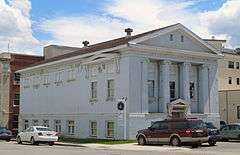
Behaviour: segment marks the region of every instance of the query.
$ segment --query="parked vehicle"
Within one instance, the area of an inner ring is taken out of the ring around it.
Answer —
[[[23,142],[30,142],[33,146],[34,144],[38,145],[40,143],[47,143],[51,146],[55,144],[53,143],[59,140],[58,139],[57,132],[56,132],[52,130],[47,127],[39,126],[32,126],[21,132],[17,135],[17,136],[16,140],[18,144],[21,144]]]
[[[221,140],[221,138],[220,131],[212,124],[214,123],[209,122],[205,122],[206,126],[208,130],[208,135],[209,137],[208,142],[210,146],[214,146],[216,143],[216,142]]]
[[[10,141],[12,137],[12,132],[8,129],[4,127],[0,127],[0,140],[3,140]]]
[[[139,130],[136,136],[139,145],[152,144],[160,143],[161,144],[169,144],[173,146],[180,146],[183,144],[190,144],[194,147],[196,147],[200,145],[205,142],[208,142],[208,136],[207,129],[203,121],[198,119],[169,119],[171,120],[158,121],[152,124],[152,126],[147,129]]]
[[[220,129],[221,131],[223,127],[227,126],[226,122],[224,121],[220,121]]]
[[[232,140],[240,140],[240,123],[233,123],[235,124],[230,124],[226,126],[220,131],[222,138],[223,141],[227,141],[231,139]]]

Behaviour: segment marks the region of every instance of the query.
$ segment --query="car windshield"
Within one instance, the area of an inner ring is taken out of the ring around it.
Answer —
[[[216,129],[216,127],[212,124],[214,123],[208,122],[206,123],[205,123],[207,127],[207,128],[212,129]]]
[[[201,121],[189,121],[189,127],[195,129],[204,128],[205,126],[203,122]]]
[[[44,128],[38,127],[35,129],[38,131],[52,131],[52,130],[48,128]]]

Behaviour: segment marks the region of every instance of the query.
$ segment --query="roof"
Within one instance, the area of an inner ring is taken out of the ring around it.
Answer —
[[[202,39],[205,41],[215,41],[220,42],[218,41],[222,42],[226,42],[228,40],[220,39]]]
[[[48,63],[56,61],[63,59],[74,57],[80,55],[94,52],[110,48],[113,48],[121,45],[128,44],[129,41],[139,38],[148,34],[150,34],[158,31],[161,30],[174,26],[178,25],[181,23],[176,23],[178,24],[175,24],[161,28],[149,31],[144,33],[138,34],[134,36],[128,36],[115,39],[99,43],[91,45],[87,47],[83,47],[73,52],[65,54],[48,59],[47,59],[43,61],[38,62],[26,67],[33,67],[39,65]]]

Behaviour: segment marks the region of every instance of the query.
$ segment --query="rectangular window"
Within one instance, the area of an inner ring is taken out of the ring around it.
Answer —
[[[228,80],[228,84],[232,84],[232,77],[229,77]]]
[[[49,127],[49,120],[43,120],[43,126],[45,127]]]
[[[171,81],[169,82],[170,88],[170,99],[171,101],[175,100],[175,81]]]
[[[91,99],[96,99],[97,97],[97,82],[91,82]]]
[[[185,36],[181,35],[181,42],[184,42],[184,37]]]
[[[29,126],[29,121],[28,120],[24,120],[24,130],[28,128]]]
[[[97,137],[97,122],[93,121],[94,122],[90,122],[90,136],[93,137]]]
[[[55,120],[55,131],[57,132],[61,132],[61,120]]]
[[[38,125],[38,120],[33,120],[32,123],[33,126],[38,126],[39,124]]]
[[[19,85],[20,83],[20,73],[14,73],[14,83],[15,85]]]
[[[229,61],[228,64],[228,68],[234,69],[234,62],[233,61]]]
[[[240,106],[237,106],[237,118],[240,119]]]
[[[239,69],[239,62],[236,62],[236,69]]]
[[[71,81],[75,80],[75,75],[76,77],[75,70],[72,68],[68,70],[68,81]]]
[[[114,122],[107,122],[106,127],[107,127],[107,131],[105,132],[107,132],[106,136],[108,137],[106,138],[114,138]]]
[[[170,34],[170,41],[173,41],[173,34]]]
[[[154,91],[155,85],[154,80],[148,80],[148,97],[152,98],[153,96],[154,98]]]
[[[43,75],[43,84],[45,85],[49,85],[50,84],[49,81],[49,75]]]
[[[63,79],[64,71],[58,71],[60,72],[56,72],[55,75],[55,83],[59,83],[63,82]]]
[[[114,97],[114,80],[108,80],[107,83],[107,98],[112,100]]]
[[[190,82],[190,98],[193,99],[195,95],[195,86],[193,82]]]
[[[75,131],[75,127],[74,123],[76,122],[73,121],[68,121],[68,134],[70,135],[74,135]]]
[[[20,95],[21,94],[18,93],[14,94],[13,105],[14,107],[19,106],[20,100]]]
[[[237,85],[239,85],[240,83],[240,79],[238,78],[235,80],[237,81]]]

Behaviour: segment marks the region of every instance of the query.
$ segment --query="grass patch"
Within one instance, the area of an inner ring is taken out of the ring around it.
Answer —
[[[135,140],[118,140],[102,139],[89,139],[91,138],[86,139],[70,138],[64,137],[60,137],[59,140],[59,142],[69,143],[84,144],[90,143],[105,144],[113,145],[114,144],[121,144],[134,143],[137,141]]]

